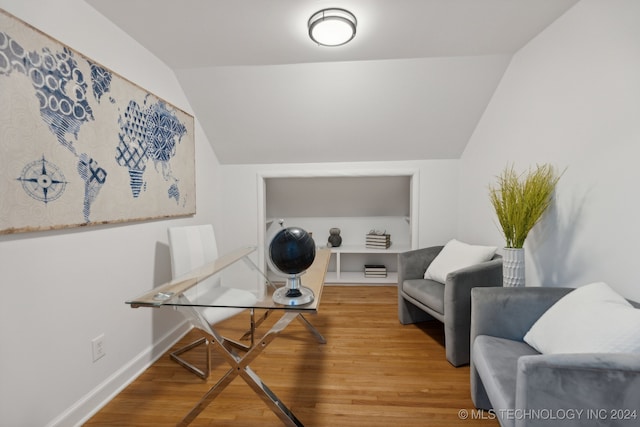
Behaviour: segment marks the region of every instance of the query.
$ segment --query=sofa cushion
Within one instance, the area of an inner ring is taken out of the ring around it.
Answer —
[[[474,341],[472,351],[472,357],[475,368],[481,378],[485,389],[494,409],[514,409],[515,405],[518,359],[522,356],[539,354],[535,349],[523,342],[479,334]]]
[[[537,320],[524,337],[524,341],[544,354],[571,353],[640,353],[640,309],[635,308],[603,282],[597,282],[578,288],[560,299]]]
[[[409,296],[429,307],[441,314],[444,314],[444,284],[432,280],[422,279],[410,279],[403,282],[402,287],[403,291]]]
[[[452,239],[443,248],[427,268],[424,275],[424,279],[429,279],[444,283],[448,274],[454,271],[490,260],[496,253],[497,247],[489,246],[471,245]]]

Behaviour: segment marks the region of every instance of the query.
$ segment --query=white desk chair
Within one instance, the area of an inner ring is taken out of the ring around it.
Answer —
[[[217,246],[212,225],[206,225],[173,227],[168,230],[171,259],[172,275],[174,279],[208,263],[214,261],[218,256]],[[198,302],[224,305],[225,303],[248,306],[254,305],[257,300],[256,295],[248,290],[223,287],[218,277],[208,277],[197,288],[191,288],[183,294],[182,298],[193,301],[198,291]],[[205,380],[209,376],[210,368],[210,356],[209,341],[207,337],[203,337],[188,345],[171,353],[170,357],[179,364]],[[246,310],[242,308],[220,307],[202,307],[180,306],[177,308],[192,322],[193,326],[207,333],[212,334],[210,326]],[[202,344],[206,347],[206,367],[203,371],[180,357],[181,354]],[[254,345],[254,334],[255,326],[254,309],[250,309],[251,320],[250,329],[244,337],[250,336],[250,344],[247,345],[225,338],[230,345],[245,351],[249,350]],[[202,294],[204,288],[206,293]]]

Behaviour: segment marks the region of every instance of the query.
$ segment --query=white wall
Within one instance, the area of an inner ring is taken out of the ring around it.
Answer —
[[[77,423],[162,352],[185,328],[178,329],[181,319],[172,310],[130,309],[125,301],[170,278],[166,229],[171,224],[216,222],[220,208],[216,195],[219,185],[217,160],[199,124],[196,122],[197,215],[193,218],[132,223],[0,236],[0,418],[0,426],[25,427],[52,425],[69,426]],[[186,111],[192,111],[185,96],[171,70],[81,0],[0,0],[0,7],[24,20],[90,58]],[[90,340],[104,332],[106,356],[93,364]]]
[[[419,247],[440,244],[455,236],[478,243],[502,245],[487,196],[487,187],[506,164],[513,162],[519,169],[547,161],[567,170],[560,183],[555,207],[527,240],[527,280],[530,285],[578,285],[604,279],[629,298],[640,300],[634,263],[640,234],[638,191],[640,143],[640,3],[636,0],[583,0],[516,55],[470,141],[461,160],[432,160],[403,162],[246,165],[220,166],[198,122],[196,130],[197,216],[190,218],[0,236],[0,399],[1,426],[73,425],[161,352],[181,330],[173,331],[180,319],[171,310],[130,309],[124,301],[169,278],[166,227],[173,224],[214,222],[221,252],[258,241],[258,174],[278,171],[332,173],[389,169],[420,170]],[[190,106],[172,71],[81,0],[0,0],[0,6],[82,53],[188,112]],[[90,339],[104,332],[107,356],[92,364]]]
[[[419,170],[418,247],[441,244],[455,236],[457,201],[456,194],[458,183],[458,160],[427,160],[423,161],[385,162],[331,163],[299,164],[231,165],[222,165],[222,202],[225,207],[223,224],[242,224],[242,227],[221,227],[218,237],[220,246],[227,249],[246,244],[258,244],[259,213],[258,198],[258,175],[278,174],[296,176],[330,176],[375,173],[406,171],[410,174],[415,170]]]
[[[636,0],[582,0],[515,55],[461,158],[459,204],[459,234],[461,238],[489,244],[503,245],[502,237],[494,222],[494,215],[487,196],[487,188],[506,165],[512,163],[521,171],[534,164],[548,162],[561,169],[567,168],[556,192],[556,203],[526,241],[527,285],[563,285],[578,286],[594,281],[604,280],[628,298],[640,301],[640,275],[637,268],[638,244],[640,237],[640,196],[638,190],[640,179],[640,41],[640,2]]]

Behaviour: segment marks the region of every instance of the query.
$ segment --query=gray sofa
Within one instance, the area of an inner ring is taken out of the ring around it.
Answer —
[[[424,274],[430,264],[441,251],[444,246],[435,246],[406,252],[398,254],[398,320],[403,324],[417,323],[435,318],[444,324],[446,358],[453,366],[461,366],[469,363],[470,350],[469,346],[470,340],[471,288],[478,286],[502,286],[502,258],[497,254],[492,260],[453,272],[448,275],[445,284],[423,278]]]
[[[471,340],[472,346],[470,373],[471,393],[475,407],[483,409],[493,409],[502,426],[530,427],[535,426],[640,426],[640,354],[558,354],[542,355],[523,341],[523,337],[540,316],[573,288],[531,288],[478,288],[472,290]],[[637,308],[640,304],[631,302]]]

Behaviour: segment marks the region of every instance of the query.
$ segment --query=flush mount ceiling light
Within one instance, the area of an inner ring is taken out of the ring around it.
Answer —
[[[353,14],[345,9],[335,8],[327,8],[319,11],[313,14],[308,21],[308,28],[310,38],[319,45],[326,46],[341,46],[353,39],[356,33],[357,20]]]

